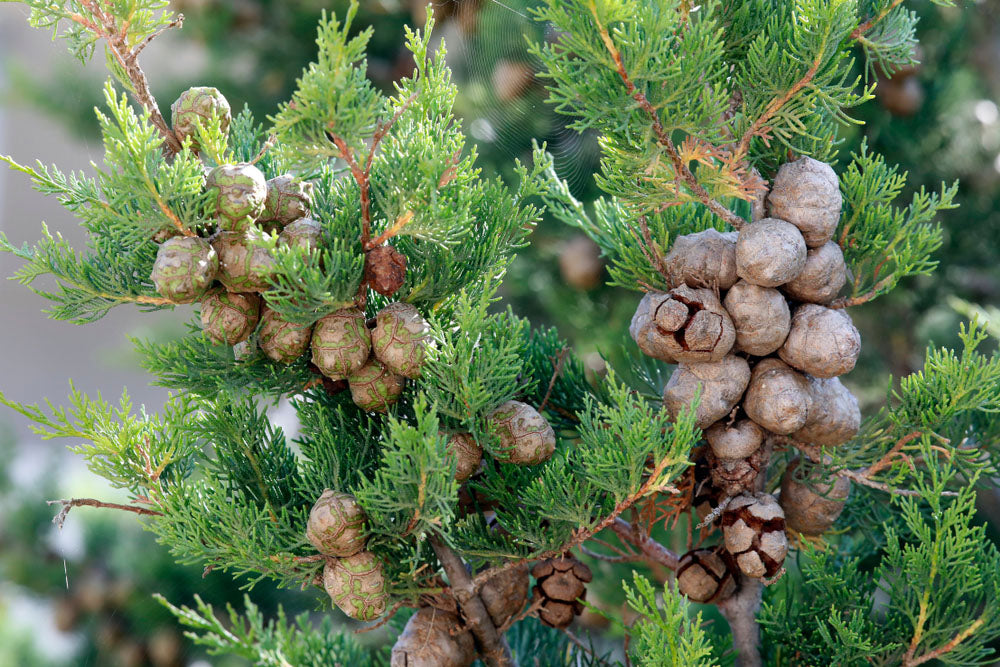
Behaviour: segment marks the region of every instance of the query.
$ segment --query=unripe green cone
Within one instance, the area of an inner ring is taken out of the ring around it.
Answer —
[[[314,187],[311,182],[301,180],[289,174],[284,174],[266,182],[267,189],[264,209],[260,217],[260,222],[272,224],[280,228],[309,215],[313,199]]]
[[[370,333],[366,325],[364,314],[356,308],[348,308],[339,310],[322,318],[315,324],[311,344],[313,362],[323,374],[334,380],[345,379],[360,369],[369,358],[371,343]]]
[[[151,276],[158,293],[176,303],[189,303],[197,300],[212,283],[219,271],[219,259],[217,253],[207,241],[198,237],[176,237],[167,240],[159,248]]]
[[[397,402],[403,390],[405,381],[403,377],[391,371],[376,359],[371,359],[357,371],[347,378],[354,403],[361,409],[371,412],[384,412]]]
[[[373,351],[377,359],[393,372],[412,379],[419,377],[424,359],[429,327],[426,321],[412,305],[398,302],[389,305],[378,313],[375,327],[372,337]]]
[[[290,364],[303,355],[308,350],[312,335],[312,327],[293,324],[285,320],[277,313],[269,308],[264,307],[261,319],[261,326],[258,337],[258,342],[261,349],[269,358],[279,363]]]
[[[310,513],[306,533],[307,539],[319,552],[327,556],[346,557],[355,555],[363,549],[366,541],[365,527],[366,515],[352,495],[327,489],[315,503]]]
[[[229,231],[243,231],[252,226],[263,210],[267,192],[266,181],[262,172],[250,163],[220,165],[211,170],[206,179],[206,188],[213,196],[215,203],[215,210],[222,228]]]
[[[193,140],[191,145],[193,150],[199,150],[197,127],[199,123],[203,125],[211,121],[214,111],[219,120],[221,129],[224,134],[228,131],[231,120],[231,110],[228,101],[215,87],[192,87],[181,94],[171,107],[171,115],[172,129],[180,142],[189,137]]]
[[[223,232],[218,235],[212,244],[218,254],[220,265],[218,278],[229,292],[261,292],[271,289],[268,280],[274,271],[274,260],[267,249],[256,244],[255,239],[261,233],[255,230],[244,232]]]
[[[202,327],[211,339],[220,344],[234,345],[247,339],[252,334],[260,319],[261,298],[255,293],[233,293],[220,290],[211,294],[203,300],[201,311]]]
[[[304,218],[291,223],[285,227],[279,235],[278,245],[293,247],[299,247],[311,250],[318,247],[322,232],[320,224],[316,221],[310,218]]]
[[[328,559],[323,574],[324,587],[334,603],[348,616],[357,620],[370,621],[382,616],[386,610],[388,601],[382,563],[372,552],[362,551],[356,555],[344,558]]]
[[[495,434],[500,438],[500,450],[497,455],[497,459],[504,462],[522,465],[535,465],[548,460],[554,452],[556,441],[553,429],[544,417],[533,407],[524,403],[512,400],[503,404],[490,413],[487,418]]]

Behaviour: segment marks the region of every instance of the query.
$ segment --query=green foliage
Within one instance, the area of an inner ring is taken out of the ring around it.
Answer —
[[[318,627],[311,622],[308,614],[304,613],[291,620],[280,607],[277,618],[267,619],[247,595],[244,601],[244,611],[240,612],[228,604],[226,617],[217,616],[213,607],[195,596],[195,607],[173,605],[160,595],[156,599],[174,614],[183,625],[192,629],[188,634],[196,643],[207,647],[211,655],[237,655],[255,664],[269,667],[339,665],[363,667],[379,664],[374,658],[377,653],[365,648],[352,633],[343,629],[335,629],[329,617],[325,617]]]
[[[928,348],[923,369],[901,380],[898,388],[887,391],[887,406],[865,421],[858,436],[846,445],[829,450],[837,467],[856,467],[872,465],[899,443],[898,453],[875,479],[891,484],[909,484],[937,474],[941,468],[959,472],[967,479],[978,477],[986,484],[1000,465],[1000,418],[1000,358],[994,353],[988,357],[977,350],[987,337],[978,324],[974,322],[959,331],[963,349],[959,352],[944,348]]]
[[[845,203],[845,211],[836,237],[844,252],[845,259],[853,274],[850,296],[875,298],[889,292],[905,277],[929,274],[938,264],[930,257],[942,244],[942,228],[934,220],[939,211],[957,208],[953,202],[958,188],[957,182],[947,187],[943,185],[940,194],[929,194],[921,188],[914,196],[908,208],[899,208],[892,205],[906,186],[906,175],[898,173],[897,168],[888,166],[882,157],[869,152],[866,144],[862,144],[861,149],[841,177]]]
[[[108,480],[116,488],[128,489],[134,496],[144,496],[159,486],[158,481],[178,481],[188,475],[198,449],[188,436],[185,425],[197,418],[198,405],[192,397],[177,395],[169,400],[162,414],[150,415],[142,407],[137,414],[127,392],[123,393],[117,405],[107,402],[99,395],[92,399],[71,384],[70,408],[58,407],[46,400],[47,410],[38,406],[19,403],[0,393],[0,403],[20,413],[33,422],[32,430],[44,439],[69,438],[85,442],[70,448],[76,453],[83,456],[91,470]]]
[[[857,561],[839,562],[835,556],[812,550],[802,553],[802,589],[787,593],[776,603],[766,604],[761,619],[769,640],[790,656],[774,664],[804,664],[853,664],[860,659],[879,664],[899,664],[906,659],[915,665],[936,657],[945,665],[991,665],[995,653],[985,645],[1000,634],[1000,621],[992,611],[1000,601],[1000,553],[985,537],[985,526],[975,524],[975,494],[971,486],[962,488],[957,498],[950,499],[942,495],[948,480],[944,477],[919,486],[920,498],[896,499],[899,525],[886,527],[886,549],[874,571],[860,572]],[[929,505],[929,518],[920,508]]]
[[[689,610],[690,604],[673,587],[665,586],[662,595],[662,602],[658,601],[656,590],[648,579],[634,572],[632,587],[627,582],[623,583],[629,607],[641,618],[630,630],[633,641],[633,655],[637,665],[665,667],[680,665],[695,667],[707,667],[718,664],[712,644],[702,625],[702,617],[700,612],[691,617]]]

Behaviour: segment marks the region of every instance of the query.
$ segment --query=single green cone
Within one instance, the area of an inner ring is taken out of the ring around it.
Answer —
[[[270,289],[269,279],[274,273],[274,260],[266,248],[257,245],[256,241],[261,233],[257,230],[250,230],[246,232],[221,232],[212,243],[218,255],[220,266],[218,278],[229,292],[263,292]]]
[[[219,270],[219,259],[217,253],[206,240],[198,237],[174,237],[165,241],[159,248],[152,272],[151,277],[157,291],[160,295],[176,303],[189,303],[197,300],[213,282]]]
[[[378,313],[372,337],[373,350],[376,358],[394,373],[413,379],[419,377],[425,356],[429,328],[428,324],[415,307],[409,304],[397,302],[389,305]]]
[[[191,148],[195,151],[201,149],[198,142],[197,125],[210,122],[214,113],[218,117],[223,134],[227,133],[231,122],[231,111],[229,103],[223,95],[214,87],[192,87],[182,93],[171,107],[172,119],[172,128],[179,141],[183,142],[188,137],[192,138]]]
[[[320,224],[311,218],[302,218],[286,226],[279,235],[279,245],[304,248],[308,250],[312,250],[318,247],[322,232]]]
[[[231,346],[246,340],[254,331],[260,319],[261,298],[255,293],[233,293],[220,290],[211,294],[202,301],[201,318],[203,329],[214,342]]]
[[[536,465],[548,460],[554,452],[556,441],[554,431],[545,418],[533,407],[524,403],[512,400],[505,403],[494,410],[487,418],[495,433],[500,438],[500,451],[497,455],[497,459],[503,462],[525,465]]]
[[[314,195],[314,185],[310,182],[301,180],[289,174],[285,174],[266,181],[267,190],[264,209],[258,221],[280,228],[309,215]]]
[[[320,319],[315,325],[311,342],[312,360],[322,373],[333,380],[342,380],[360,369],[368,359],[371,347],[370,333],[366,325],[364,314],[356,308],[347,308],[335,312]]]
[[[388,605],[388,598],[382,563],[372,552],[362,551],[358,554],[344,558],[331,558],[327,560],[323,575],[324,587],[334,603],[348,616],[357,620],[370,621],[383,615]]]
[[[363,510],[352,495],[326,489],[314,505],[310,513],[306,533],[307,539],[322,555],[341,557],[353,556],[362,550],[366,542],[365,525],[366,517]]]
[[[291,364],[305,353],[309,347],[312,336],[312,326],[297,325],[285,320],[275,311],[265,306],[261,316],[261,325],[258,334],[258,344],[264,354],[274,361],[285,364]]]
[[[403,377],[394,373],[376,359],[372,359],[360,369],[347,378],[354,403],[360,408],[369,412],[385,412],[397,402],[403,390],[405,381]]]
[[[213,196],[216,214],[221,228],[228,231],[244,231],[253,225],[264,209],[267,191],[266,181],[262,172],[250,163],[220,165],[211,170],[207,176],[205,186],[207,191]]]

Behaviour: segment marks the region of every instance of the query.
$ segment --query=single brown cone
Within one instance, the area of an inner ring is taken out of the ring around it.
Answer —
[[[406,280],[407,259],[404,255],[391,246],[383,245],[375,248],[367,253],[364,268],[364,280],[376,292],[388,297],[396,293],[402,286]]]
[[[812,401],[808,419],[805,424],[791,435],[794,440],[808,444],[824,446],[835,446],[846,442],[855,436],[860,429],[861,413],[857,398],[836,378],[823,379],[807,376]]]
[[[767,218],[745,226],[740,231],[736,246],[736,256],[737,274],[747,282],[764,287],[777,287],[794,279],[804,268],[807,255],[806,244],[798,228],[786,221],[773,218]]]
[[[803,534],[813,536],[820,535],[830,529],[843,510],[850,493],[850,479],[834,474],[832,479],[825,482],[813,480],[809,484],[796,476],[802,462],[797,458],[790,463],[783,476],[779,501],[784,512],[787,526]]]
[[[829,165],[808,157],[804,157],[784,165],[778,171],[768,200],[772,216],[791,223],[800,229],[806,244],[810,247],[819,247],[831,240],[840,219],[842,198],[836,173]]]
[[[791,317],[787,302],[782,294],[775,288],[763,287],[740,280],[725,295],[724,306],[732,319],[736,333],[734,350],[757,356],[766,356],[778,350],[784,342],[789,332]]]
[[[307,524],[306,535],[309,542],[323,555],[341,557],[353,556],[364,548],[367,538],[365,527],[366,515],[354,497],[349,494],[326,489],[311,509]]]
[[[740,570],[749,577],[760,578],[775,576],[781,568],[787,551],[787,538],[785,534],[785,521],[782,509],[773,496],[765,493],[757,493],[752,495],[746,494],[734,498],[722,513],[723,536],[726,549],[735,559]]]
[[[754,368],[743,403],[743,408],[749,418],[768,431],[782,435],[789,435],[806,424],[812,404],[809,384],[805,377],[779,359],[769,358],[760,361]]]
[[[697,392],[701,387],[701,396],[695,412],[697,427],[704,429],[728,415],[740,400],[750,381],[751,373],[747,360],[733,355],[728,355],[718,362],[680,364],[671,376],[664,390],[664,406],[674,418],[690,406]]]
[[[523,609],[528,599],[530,583],[527,565],[521,565],[505,570],[487,580],[480,589],[479,594],[495,626],[502,627],[511,618]]]
[[[691,287],[727,290],[737,281],[736,266],[736,244],[737,232],[722,233],[714,229],[709,229],[701,232],[679,236],[674,242],[671,249],[664,262],[671,286],[687,285]]]
[[[549,459],[554,452],[556,443],[555,433],[548,421],[533,407],[524,403],[512,400],[504,403],[487,415],[488,422],[500,441],[499,450],[496,454],[497,461],[521,465],[537,465]]]
[[[860,354],[861,344],[860,334],[853,324],[849,315],[842,309],[832,309],[816,304],[802,304],[793,313],[789,334],[778,353],[782,360],[799,370],[818,378],[831,378],[852,371]]]
[[[475,661],[476,653],[474,640],[470,632],[463,627],[459,618],[453,613],[431,607],[423,607],[411,616],[392,649],[390,666],[395,667],[465,667]]]
[[[630,326],[630,333],[643,352],[661,360],[692,363],[718,361],[730,351],[735,340],[735,330],[732,320],[713,290],[697,289],[683,285],[665,293],[647,293],[642,299]]]
[[[483,450],[470,433],[457,432],[450,434],[442,432],[442,436],[447,438],[447,451],[456,458],[456,481],[463,482],[473,475],[477,471],[482,460]]]
[[[736,460],[743,459],[750,456],[760,448],[764,441],[765,431],[758,425],[750,419],[741,419],[731,424],[726,420],[718,422],[707,429],[704,434],[713,454],[720,459]]]
[[[842,251],[838,245],[831,241],[822,246],[808,249],[806,262],[802,272],[794,279],[783,286],[782,290],[791,298],[801,302],[823,304],[829,303],[839,294],[847,279],[847,270]]]
[[[710,549],[697,549],[687,552],[681,557],[676,573],[678,590],[692,601],[706,604],[720,602],[730,597],[737,590],[737,583],[732,570],[727,564],[723,555],[724,551],[717,548]]]
[[[584,608],[580,600],[586,597],[586,586],[593,578],[590,569],[578,560],[565,557],[540,561],[533,566],[531,573],[537,582],[534,591],[535,596],[542,601],[539,611],[539,618],[545,625],[564,630]]]

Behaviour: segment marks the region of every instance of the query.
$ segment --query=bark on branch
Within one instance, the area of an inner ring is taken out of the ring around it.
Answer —
[[[430,543],[449,580],[450,587],[461,608],[464,617],[480,646],[483,661],[490,667],[517,667],[506,641],[498,631],[481,599],[477,593],[464,562],[453,550],[437,537],[431,537]]]

